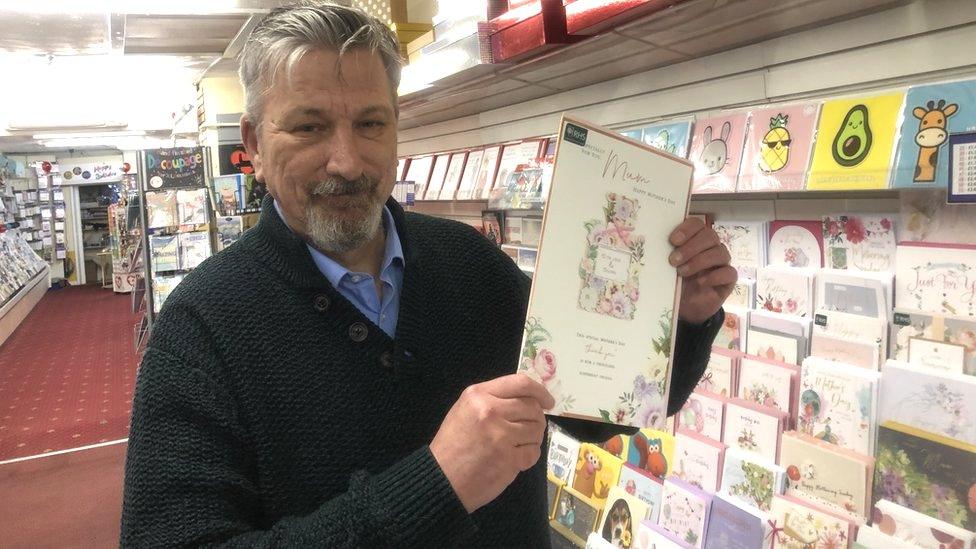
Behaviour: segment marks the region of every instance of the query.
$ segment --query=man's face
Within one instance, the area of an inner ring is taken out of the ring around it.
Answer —
[[[374,236],[380,222],[382,206],[390,195],[395,181],[397,120],[390,87],[381,59],[377,54],[355,49],[346,52],[340,60],[336,52],[324,50],[310,51],[294,66],[290,80],[281,76],[264,98],[263,124],[256,130],[247,118],[242,119],[242,132],[258,180],[264,181],[281,208],[288,226],[324,251],[343,252],[359,247]]]

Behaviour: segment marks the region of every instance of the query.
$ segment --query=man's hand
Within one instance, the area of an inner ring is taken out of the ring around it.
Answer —
[[[467,387],[448,413],[430,445],[431,452],[467,511],[471,513],[493,500],[502,493],[521,471],[529,470],[539,459],[546,423],[544,412],[555,405],[553,398],[543,386],[523,374],[514,374]]]
[[[677,268],[678,273],[683,279],[683,283],[679,311],[679,318],[688,322],[699,324],[707,320],[717,312],[732,291],[737,279],[737,271],[730,266],[730,254],[713,229],[706,227],[700,219],[688,218],[670,234],[670,242],[676,248],[669,258],[670,263]]]

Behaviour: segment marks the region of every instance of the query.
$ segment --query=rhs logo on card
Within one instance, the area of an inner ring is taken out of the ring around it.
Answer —
[[[564,138],[568,141],[581,146],[585,146],[586,144],[588,134],[588,130],[570,123],[567,123],[564,134]]]

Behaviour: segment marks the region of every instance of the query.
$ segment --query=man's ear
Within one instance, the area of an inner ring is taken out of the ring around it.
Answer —
[[[262,170],[262,165],[258,142],[258,129],[248,117],[247,115],[242,115],[240,122],[240,129],[244,145],[250,158],[251,164],[254,170],[255,179],[259,181],[264,181]]]

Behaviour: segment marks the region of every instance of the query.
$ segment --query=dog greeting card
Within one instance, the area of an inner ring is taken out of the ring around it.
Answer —
[[[666,419],[673,344],[673,330],[680,288],[676,271],[667,261],[672,249],[668,237],[687,215],[692,166],[687,162],[647,146],[637,144],[610,131],[569,118],[563,118],[523,340],[519,370],[544,384],[557,401],[551,414],[640,427],[663,428]]]

